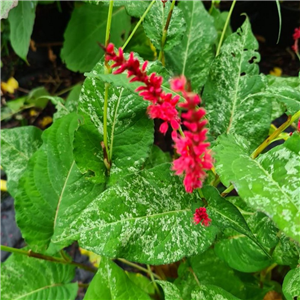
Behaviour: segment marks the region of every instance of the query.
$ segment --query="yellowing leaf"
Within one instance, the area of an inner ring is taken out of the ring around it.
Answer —
[[[12,77],[6,82],[2,82],[1,85],[1,89],[5,92],[9,92],[7,93],[13,94],[15,90],[19,87],[19,85],[17,81],[17,80]]]
[[[82,248],[79,248],[81,254],[84,255],[88,256],[90,261],[93,265],[94,266],[98,268],[99,268],[99,265],[101,260],[101,256],[94,253],[90,251],[86,250]]]
[[[53,120],[52,117],[48,116],[44,117],[40,122],[40,126],[43,128],[44,128],[48,125],[52,123]]]
[[[270,71],[270,74],[274,76],[280,77],[282,74],[282,69],[277,67],[274,67],[273,70]]]

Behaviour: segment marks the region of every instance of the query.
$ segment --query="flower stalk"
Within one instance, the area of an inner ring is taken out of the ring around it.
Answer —
[[[67,260],[64,258],[60,258],[49,256],[31,251],[31,250],[25,251],[27,250],[18,249],[2,245],[1,246],[1,250],[4,251],[18,254],[25,255],[29,257],[33,257],[35,258],[53,262],[63,264],[72,265],[90,272],[95,273],[98,271],[96,269],[83,264],[72,261]]]

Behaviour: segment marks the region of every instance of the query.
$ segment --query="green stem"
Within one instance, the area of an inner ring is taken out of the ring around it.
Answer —
[[[288,120],[284,123],[271,134],[256,150],[252,153],[250,157],[253,159],[257,157],[271,142],[275,139],[287,128],[300,117],[300,110],[292,116],[288,116]]]
[[[105,47],[107,47],[109,43],[110,39],[110,34],[111,24],[113,8],[113,1],[111,0],[109,3],[108,17],[107,21],[106,32],[105,43]]]
[[[103,140],[105,147],[106,154],[104,155],[104,159],[108,158],[109,153],[108,140],[107,120],[108,102],[108,94],[109,84],[105,83],[104,101],[103,122]],[[113,1],[110,1],[109,6],[108,14],[106,31],[105,42],[105,47],[107,47],[109,43],[110,39],[110,33],[112,17],[113,7]],[[110,70],[108,63],[105,60],[104,69],[104,74],[109,74]],[[108,170],[110,167],[110,163],[108,160],[105,164]]]
[[[226,20],[221,36],[217,49],[216,54],[217,57],[219,55],[220,49],[224,39],[225,35],[225,33],[227,29],[231,16],[233,10],[236,3],[236,0],[234,0],[231,5],[231,7]]]
[[[160,297],[161,299],[161,294],[159,289],[156,283],[154,278],[154,274],[151,269],[150,265],[147,265],[148,272],[150,276],[152,282],[157,293]]]
[[[128,38],[127,39],[122,48],[124,51],[124,49],[128,44],[131,39],[134,35],[136,31],[142,22],[153,5],[156,1],[157,0],[153,0],[148,7],[134,28],[132,32]]]
[[[78,287],[85,288],[87,289],[89,287],[89,283],[78,283]]]
[[[118,258],[119,262],[120,260],[121,262],[133,267],[150,275],[149,270],[140,266],[141,265],[136,264],[121,258]],[[161,277],[154,273],[152,273],[153,276],[160,280],[161,280]]]
[[[222,197],[226,196],[227,194],[231,192],[234,188],[235,187],[231,184],[228,188],[224,190],[221,194]]]
[[[53,262],[63,264],[69,265],[73,265],[79,268],[89,271],[93,273],[95,273],[98,271],[95,269],[80,263],[77,263],[73,261],[66,261],[65,259],[59,258],[54,257],[45,255],[28,250],[29,251],[14,248],[2,245],[1,246],[1,250],[3,251],[25,255],[29,257],[33,257],[35,258]]]
[[[189,267],[189,270],[192,274],[196,282],[197,282],[198,286],[202,286],[201,285],[196,275],[191,267]]]
[[[161,50],[159,54],[158,60],[160,60],[164,66],[164,51],[163,49],[165,45],[167,37],[167,33],[170,23],[172,15],[175,5],[176,1],[174,0],[173,0],[169,11],[166,23],[164,28],[163,31],[161,45]]]

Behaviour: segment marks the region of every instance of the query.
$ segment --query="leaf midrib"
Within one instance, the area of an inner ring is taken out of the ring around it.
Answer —
[[[179,210],[175,210],[159,213],[154,214],[145,216],[138,217],[126,218],[112,222],[101,225],[98,224],[92,227],[87,228],[81,231],[71,235],[66,238],[69,239],[70,239],[78,234],[78,233],[81,234],[94,229],[109,226],[120,223],[130,221],[134,221],[146,218],[150,218],[160,216],[176,213],[186,212],[190,211],[190,208],[186,208],[186,209]],[[62,239],[58,240],[52,242],[57,243],[58,243],[64,240],[65,239]]]
[[[17,298],[14,299],[16,300],[26,298],[28,296],[39,292],[43,290],[52,288],[58,286],[62,286],[65,284],[59,283],[54,283],[54,284],[46,286],[43,287],[32,291],[26,294],[22,295]]]
[[[192,9],[192,16],[191,20],[188,34],[187,47],[185,53],[182,69],[182,70],[181,74],[185,75],[185,68],[187,59],[187,55],[189,50],[190,43],[189,43],[191,35],[191,31],[194,15],[194,3],[197,1],[192,1],[193,4]]]
[[[56,223],[58,215],[59,209],[62,199],[65,189],[71,173],[73,169],[74,164],[75,166],[75,162],[73,159],[73,161],[68,172],[67,176],[62,189],[60,194],[56,210],[55,215],[54,221],[53,224],[53,232],[55,229]]]

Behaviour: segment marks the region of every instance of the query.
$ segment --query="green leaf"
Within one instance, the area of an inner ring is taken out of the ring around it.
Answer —
[[[124,271],[114,263],[109,260],[108,258],[102,257],[100,263],[99,268],[97,273],[90,284],[88,289],[85,295],[84,300],[93,300],[97,299],[114,300],[120,299],[137,300],[147,300],[152,298],[148,295],[136,285],[129,279]]]
[[[47,99],[48,99],[54,104],[57,111],[56,112],[53,116],[53,120],[55,121],[60,118],[64,116],[69,114],[71,112],[66,108],[65,104],[65,100],[60,97],[56,96],[48,96]]]
[[[106,182],[106,168],[103,162],[103,150],[101,146],[102,136],[100,136],[98,131],[94,124],[87,115],[84,115],[82,124],[75,133],[74,146],[74,157],[77,165],[81,172],[81,173],[85,174],[85,177],[95,183],[102,183]]]
[[[300,276],[300,269],[298,266],[297,268],[290,270],[285,277],[283,282],[282,289],[284,295],[286,299],[287,300],[294,300],[299,298],[300,296],[300,284],[299,280]]]
[[[35,8],[36,4],[35,1],[19,1],[18,5],[10,11],[8,18],[10,25],[10,39],[12,47],[18,56],[20,56],[23,60],[27,61],[27,54],[29,49],[30,39],[32,32],[34,23],[35,15]]]
[[[268,98],[269,96],[270,102],[273,98],[278,102],[283,104],[286,109],[286,114],[291,115],[295,114],[296,112],[300,110],[300,82],[299,78],[295,77],[281,77],[269,75],[267,77],[268,81],[268,85],[265,93]]]
[[[0,11],[0,19],[6,19],[10,10],[14,8],[14,7],[18,5],[18,0],[9,0],[1,2]]]
[[[82,86],[82,84],[76,84],[72,89],[66,99],[66,103],[65,105],[67,109],[71,112],[77,112],[78,108],[78,104],[81,90]]]
[[[300,249],[299,245],[294,241],[289,238],[283,233],[281,233],[279,242],[275,248],[272,257],[277,264],[282,265],[288,265],[292,268],[294,268],[297,266],[300,256],[299,258]]]
[[[55,242],[62,243],[66,239],[79,241],[81,247],[101,255],[112,257],[123,257],[132,261],[151,264],[164,264],[176,261],[183,257],[203,252],[207,249],[214,239],[217,229],[216,227],[197,226],[193,223],[191,205],[199,199],[198,193],[187,194],[178,176],[174,176],[170,170],[170,164],[163,164],[149,170],[144,170],[138,173],[124,177],[101,194],[76,217],[70,228],[66,227],[64,232],[57,236]],[[69,224],[68,216],[65,222]]]
[[[235,296],[240,297],[244,297],[244,284],[238,276],[238,273],[232,269],[223,261],[215,254],[213,249],[208,249],[205,253],[198,255],[190,257],[189,260],[190,264],[198,279],[201,284],[210,284],[218,286],[223,289]]]
[[[162,50],[162,41],[164,30],[167,20],[171,5],[171,2],[164,3],[158,0],[155,3],[148,13],[143,23],[143,26],[146,34],[150,39],[153,44],[158,50]],[[172,15],[167,33],[166,41],[164,46],[164,50],[171,50],[175,46],[179,44],[185,31],[185,21],[182,13],[180,9],[175,6]]]
[[[175,279],[174,283],[178,288],[180,291],[183,300],[190,300],[191,298],[191,292],[196,289],[197,289],[198,285],[198,284],[192,272],[193,271],[191,267],[190,266],[189,260],[184,260],[186,261],[181,262],[177,270],[178,274],[178,278]]]
[[[139,273],[125,272],[128,277],[131,281],[145,292],[148,294],[153,295],[155,294],[155,289],[152,281],[148,278],[144,276]]]
[[[220,195],[217,189],[211,186],[205,186],[202,190],[204,196],[208,203],[208,214],[217,225],[222,228],[230,227],[235,230],[250,237],[250,238],[254,239],[254,237],[246,222],[244,218],[237,208],[232,204],[220,196]]]
[[[214,19],[214,24],[218,34],[218,38],[216,41],[216,45],[218,44],[224,28],[226,21],[228,17],[228,13],[227,11],[219,12],[221,11],[214,6],[213,6],[211,10],[211,15]],[[230,26],[229,25],[226,29],[226,31],[224,36],[225,40],[231,33],[232,35],[232,31]]]
[[[28,164],[30,158],[40,146],[42,144],[41,137],[42,132],[38,128],[31,126],[26,127],[20,127],[11,129],[7,129],[1,130],[1,164],[6,172],[8,179],[7,186],[10,193],[13,197],[16,194],[20,177],[21,177],[25,170]]]
[[[171,157],[169,152],[163,152],[158,146],[154,145],[153,145],[150,151],[150,152],[149,156],[145,162],[144,167],[149,169],[154,167],[160,164],[166,163],[167,162],[171,162]]]
[[[30,92],[27,96],[26,102],[33,105],[38,108],[44,109],[46,106],[48,102],[47,96],[49,95],[48,91],[43,87],[39,87],[30,91]]]
[[[108,93],[108,115],[107,119],[108,135],[108,142],[110,149],[109,154],[111,158],[112,164],[110,171],[110,182],[112,183],[120,177],[139,171],[147,158],[153,143],[153,121],[149,119],[146,113],[146,109],[148,102],[143,100],[140,96],[131,92],[130,90],[116,87],[111,83]],[[84,121],[86,125],[83,129],[79,129],[75,136],[75,144],[76,146],[74,154],[78,165],[82,172],[86,172],[103,173],[104,168],[103,166],[102,151],[100,144],[103,139],[103,114],[105,86],[103,81],[98,78],[88,77],[83,84],[78,110],[84,116]],[[97,76],[103,73],[103,64],[100,62],[91,73]],[[91,144],[91,149],[99,149],[93,155],[90,150],[88,156],[83,153]],[[91,141],[86,131],[89,130],[93,136],[94,141]],[[94,160],[88,161],[90,153]],[[90,118],[95,128],[92,127],[88,119]],[[92,161],[96,162],[92,167]],[[81,131],[86,133],[80,134]]]
[[[85,179],[75,164],[73,157],[73,140],[74,132],[78,126],[78,116],[73,113],[59,119],[42,134],[43,144],[30,159],[26,172],[21,176],[18,193],[15,197],[15,206],[17,223],[27,243],[32,247],[38,248],[42,251],[47,249],[52,237],[59,233],[64,228],[69,226],[67,220],[73,220],[103,189],[103,185],[94,185]],[[62,247],[67,245],[73,241],[69,240],[63,245],[57,245]]]
[[[179,289],[172,283],[167,281],[157,280],[156,281],[162,288],[164,292],[164,300],[182,300]]]
[[[241,197],[248,205],[261,210],[268,214],[276,224],[286,235],[299,241],[300,237],[299,188],[298,184],[300,168],[299,162],[300,144],[300,134],[294,133],[284,144],[276,147],[254,160],[247,155],[242,145],[248,144],[239,137],[230,136],[221,136],[218,140],[218,145],[214,147],[216,163],[216,170],[222,181],[227,187],[231,181]],[[292,227],[290,221],[294,222]]]
[[[215,245],[215,252],[222,260],[226,261],[228,265],[232,268],[242,272],[256,272],[262,270],[273,263],[263,250],[258,245],[246,236],[235,231],[231,229],[227,229],[223,231],[223,235],[218,241]],[[253,228],[254,223],[255,221],[267,231],[264,234],[260,233],[256,227],[253,231],[257,236],[257,240],[261,234],[263,236],[267,239],[262,244],[265,248],[268,245],[275,246],[277,242],[276,236],[277,230],[271,231],[268,226],[269,225],[263,222],[269,222],[263,218],[269,219],[264,214],[260,213],[258,215],[254,215],[253,221],[248,223]],[[268,247],[269,250],[272,247]]]
[[[35,299],[68,300],[72,300],[76,298],[78,287],[77,283],[71,283],[75,275],[75,267],[70,265],[66,265],[33,258],[18,254],[12,254],[1,266],[1,295],[3,300],[19,299],[30,300]]]
[[[129,15],[137,18],[141,17],[149,5],[150,3],[150,1],[144,1],[138,0],[140,1],[132,0],[119,0],[114,2],[114,6],[117,7],[121,6],[125,6],[126,10]],[[87,0],[86,2],[93,4],[99,5],[100,4],[109,5],[110,0]]]
[[[215,53],[213,49],[213,46],[217,37],[217,33],[214,26],[214,20],[205,9],[203,3],[200,1],[181,1],[178,6],[183,12],[186,28],[183,38],[179,45],[170,51],[166,51],[166,62],[168,67],[172,69],[173,68],[175,75],[185,75],[191,82],[192,88],[195,92],[199,92],[201,87],[203,86],[206,81],[212,60],[214,59]]]
[[[205,107],[207,111],[207,117],[209,121],[210,132],[215,138],[221,134],[226,133],[235,133],[245,137],[250,141],[253,150],[264,140],[267,135],[271,121],[271,101],[261,94],[265,87],[267,81],[265,77],[257,74],[259,70],[257,63],[260,59],[260,55],[257,51],[258,47],[258,43],[251,30],[250,22],[247,18],[241,28],[227,38],[222,47],[220,53],[213,63],[204,89],[203,98],[205,102]]]
[[[103,50],[98,46],[97,42],[104,44],[108,10],[108,6],[98,5],[94,5],[86,3],[85,4],[74,9],[66,30],[64,34],[65,39],[61,54],[62,59],[70,70],[83,72],[91,70],[103,55]],[[110,40],[117,47],[121,46],[124,42],[121,37],[122,35],[126,38],[130,29],[130,18],[127,14],[124,7],[118,7],[113,10]]]
[[[191,295],[191,299],[194,300],[210,300],[214,299],[227,300],[238,300],[240,299],[233,296],[233,295],[229,293],[217,286],[211,285],[204,285],[200,284],[202,285],[196,289],[198,290],[193,291]]]

